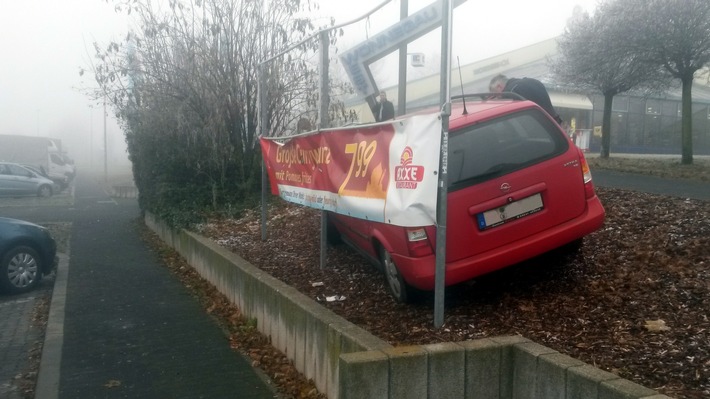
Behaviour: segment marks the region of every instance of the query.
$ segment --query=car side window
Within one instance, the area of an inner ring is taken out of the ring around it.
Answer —
[[[568,148],[567,143],[557,127],[538,110],[526,110],[499,118],[482,124],[464,128],[450,136],[449,181],[451,189],[463,188],[525,167],[560,154]]]
[[[0,164],[0,175],[8,175],[10,174],[6,167],[6,165],[2,164]]]
[[[31,172],[23,168],[16,165],[6,165],[6,166],[9,170],[9,174],[17,176],[23,176],[27,177],[31,176]]]
[[[50,155],[52,162],[58,165],[62,165],[61,166],[65,165],[65,163],[59,155],[55,154],[50,154]]]

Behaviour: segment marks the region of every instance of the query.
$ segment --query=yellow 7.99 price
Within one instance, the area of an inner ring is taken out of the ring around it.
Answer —
[[[368,197],[383,198],[381,189],[371,186],[370,181],[372,176],[368,176],[368,169],[372,174],[371,162],[376,153],[377,145],[377,141],[359,141],[361,142],[345,144],[345,154],[350,154],[352,157],[348,173],[338,191],[339,195],[347,196]],[[378,178],[381,177],[382,167],[378,168],[380,176],[374,176]]]

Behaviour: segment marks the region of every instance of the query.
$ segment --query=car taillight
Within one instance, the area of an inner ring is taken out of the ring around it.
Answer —
[[[591,198],[595,196],[594,187],[592,180],[592,176],[591,171],[582,151],[578,149],[578,153],[580,158],[580,162],[583,175],[583,179],[585,188],[585,192],[586,198]]]
[[[427,234],[425,228],[406,228],[407,236],[407,243],[410,255],[416,257],[420,257],[429,255],[433,253],[433,251],[429,242]]]

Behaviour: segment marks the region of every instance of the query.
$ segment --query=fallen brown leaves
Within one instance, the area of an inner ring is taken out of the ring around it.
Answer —
[[[16,375],[12,383],[17,386],[21,397],[25,399],[31,399],[35,397],[35,387],[40,365],[42,353],[44,334],[47,324],[49,312],[52,290],[50,289],[41,289],[37,295],[36,303],[33,309],[31,319],[31,332],[26,336],[31,339],[29,351],[27,354],[27,361],[22,371]]]
[[[566,354],[678,399],[694,399],[710,397],[710,203],[611,189],[597,189],[607,211],[607,221],[602,229],[586,238],[583,248],[576,254],[550,254],[458,286],[447,288],[445,326],[440,329],[433,328],[433,295],[426,295],[417,303],[410,305],[396,304],[387,294],[382,276],[354,252],[343,246],[328,250],[326,269],[319,268],[319,212],[279,202],[270,208],[266,242],[261,241],[259,210],[248,211],[241,219],[215,220],[201,227],[201,232],[313,299],[336,295],[345,297],[344,301],[322,302],[324,306],[394,345],[458,341],[498,335],[519,334]],[[271,364],[272,353],[255,337],[238,337],[238,348],[253,350],[258,365],[275,377],[277,366],[286,365],[285,359]],[[219,303],[212,311],[229,306]],[[665,328],[647,328],[649,320],[653,326]]]

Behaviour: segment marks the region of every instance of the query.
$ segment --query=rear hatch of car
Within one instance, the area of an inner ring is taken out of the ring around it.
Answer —
[[[447,219],[447,263],[481,254],[494,249],[529,237],[577,217],[585,211],[586,205],[584,183],[578,152],[557,125],[538,108],[528,107],[479,123],[475,116],[466,116],[452,129],[449,140],[448,178],[449,184]]]

